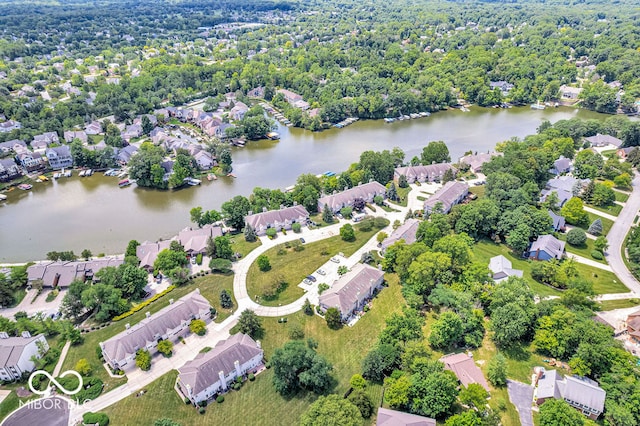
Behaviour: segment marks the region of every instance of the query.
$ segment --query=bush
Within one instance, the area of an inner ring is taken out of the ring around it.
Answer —
[[[191,402],[189,398],[185,397],[184,400],[185,405],[189,405]]]
[[[149,352],[145,349],[142,349],[137,351],[135,359],[136,364],[140,369],[144,371],[148,371],[150,369],[151,365],[151,357]]]
[[[320,283],[318,286],[318,294],[320,295],[325,291],[331,287],[328,284],[324,283]]]
[[[105,426],[109,425],[109,419],[107,415],[103,413],[96,413],[88,412],[83,415],[83,424],[97,424],[100,426]]]
[[[223,403],[225,399],[223,395],[221,395],[217,397],[216,400],[217,403]]]
[[[265,272],[270,270],[271,268],[270,262],[268,256],[267,256],[263,254],[259,256],[258,255],[257,262],[258,266],[260,270],[260,271]]]
[[[581,229],[575,228],[568,231],[566,239],[568,243],[574,246],[581,246],[585,244],[587,239],[586,233]]]
[[[276,236],[277,232],[275,228],[269,228],[265,231],[267,236],[271,239],[272,239]]]
[[[207,331],[206,327],[206,323],[203,320],[195,319],[190,322],[189,328],[191,332],[199,336],[203,336],[206,332]]]
[[[113,318],[112,321],[118,321],[127,317],[139,311],[148,305],[171,291],[177,287],[175,285],[171,285],[165,290],[155,295],[149,299],[137,305],[130,310],[124,313]]]
[[[289,328],[289,338],[293,340],[298,340],[303,339],[305,335],[303,330],[302,327],[298,324],[292,324]]]
[[[203,255],[200,253],[198,253],[196,257],[196,262],[198,265],[202,265]]]
[[[292,224],[292,229],[294,233],[300,233],[301,231],[301,224],[296,222]]]
[[[267,361],[264,365],[266,369],[270,369],[271,368],[271,364],[268,362]]]
[[[199,414],[204,414],[206,410],[205,409],[204,407],[200,407],[198,410]]]
[[[255,379],[255,375],[252,373],[251,372],[248,376],[249,381],[254,381]]]
[[[591,257],[597,260],[603,260],[604,258],[603,254],[599,251],[597,250],[593,250],[591,253]]]
[[[233,386],[233,390],[237,390],[236,391],[241,389],[242,385],[241,383],[235,383]]]
[[[342,240],[348,242],[350,242],[355,241],[356,237],[355,236],[355,231],[351,225],[349,224],[344,224],[340,229],[340,235]]]

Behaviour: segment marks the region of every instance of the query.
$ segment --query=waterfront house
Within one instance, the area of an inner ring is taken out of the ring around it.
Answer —
[[[585,140],[590,143],[592,147],[605,147],[620,148],[622,144],[622,140],[615,137],[609,135],[605,135],[598,133],[594,136],[586,137]]]
[[[12,151],[17,154],[20,152],[24,152],[28,151],[26,143],[21,140],[16,139],[0,143],[0,153],[8,153]]]
[[[129,162],[131,158],[138,150],[139,149],[135,146],[133,145],[129,145],[121,149],[119,149],[116,158],[117,160],[120,165],[127,165]]]
[[[438,360],[445,364],[445,370],[452,371],[456,376],[461,384],[467,388],[470,384],[475,383],[481,386],[488,391],[490,390],[487,382],[481,370],[475,363],[471,354],[469,355],[464,353],[446,355]]]
[[[139,267],[143,268],[149,272],[153,271],[153,266],[159,252],[169,248],[171,240],[165,240],[153,243],[146,241],[140,244],[136,249],[136,255],[140,261]]]
[[[47,149],[46,154],[47,159],[50,167],[54,170],[58,170],[64,168],[69,168],[73,166],[73,160],[69,146],[65,145],[61,146]]]
[[[534,394],[535,401],[538,406],[550,399],[562,399],[574,408],[593,420],[596,420],[604,410],[604,404],[606,396],[606,392],[594,381],[585,377],[577,376],[565,376],[564,378],[554,370],[546,370],[542,367],[536,367],[535,371],[536,383]]]
[[[491,90],[498,88],[503,96],[507,96],[509,93],[514,87],[514,85],[505,81],[494,81],[496,82],[491,81],[489,84]]]
[[[237,101],[234,106],[230,111],[230,117],[238,121],[243,119],[245,115],[248,110],[249,109],[247,105],[242,102],[238,101]]]
[[[43,139],[39,139],[39,140],[34,139],[30,144],[32,150],[41,154],[44,154],[50,143]]]
[[[626,320],[627,330],[629,337],[637,343],[640,343],[640,310],[630,313]]]
[[[399,167],[394,169],[394,183],[399,184],[400,177],[404,175],[408,183],[421,182],[428,182],[441,181],[446,171],[451,170],[455,176],[457,170],[449,163],[438,163],[424,166],[423,165]]]
[[[400,240],[404,240],[406,244],[413,244],[416,240],[416,233],[420,223],[420,221],[414,218],[410,218],[397,228],[386,238],[382,241],[381,246],[381,252],[384,256],[384,253],[388,247]]]
[[[355,200],[358,199],[362,199],[367,203],[373,202],[374,197],[379,195],[386,199],[386,188],[378,182],[374,181],[368,183],[359,185],[341,192],[330,195],[325,195],[318,200],[318,211],[322,211],[326,205],[335,213],[339,212],[344,207],[352,207]]]
[[[210,153],[205,150],[200,150],[193,155],[193,156],[200,170],[209,170],[213,168],[217,164],[213,157]]]
[[[277,92],[283,95],[285,99],[290,105],[300,109],[305,110],[309,108],[308,102],[304,101],[302,96],[298,94],[288,90],[284,89],[278,89]]]
[[[74,139],[76,139],[80,140],[83,144],[87,144],[88,142],[88,138],[86,132],[82,130],[78,131],[65,131],[63,137],[64,135],[64,139],[67,143],[71,143]]]
[[[548,196],[552,193],[556,193],[558,198],[557,207],[561,207],[572,197],[580,194],[584,188],[590,181],[589,179],[580,179],[570,176],[563,175],[555,177],[547,182],[546,187],[541,192],[540,202],[545,202]]]
[[[207,242],[210,237],[214,239],[223,235],[222,229],[220,226],[208,225],[204,226],[201,228],[195,228],[188,227],[182,230],[178,234],[177,239],[184,248],[186,253],[191,256],[199,254],[203,254],[206,252]]]
[[[117,267],[125,262],[123,256],[111,256],[87,261],[50,261],[37,263],[28,267],[27,272],[28,283],[31,285],[36,281],[42,282],[43,287],[57,287],[66,288],[75,280],[85,281],[94,279],[94,275],[103,268],[108,267]]]
[[[32,144],[32,148],[34,142],[43,142],[47,145],[45,147],[50,145],[59,143],[59,138],[56,132],[47,132],[42,134],[34,136],[34,137]]]
[[[125,128],[124,132],[121,133],[121,135],[122,139],[126,141],[128,143],[131,139],[140,137],[143,133],[143,130],[141,124],[131,124]]]
[[[28,173],[42,169],[44,166],[44,162],[43,158],[41,154],[36,152],[26,152],[18,155],[18,160],[22,166]]]
[[[244,218],[245,224],[250,226],[255,230],[258,235],[265,235],[267,229],[272,228],[279,230],[283,229],[290,230],[294,222],[302,225],[306,225],[309,219],[310,213],[301,205],[295,205],[290,207],[285,207],[281,206],[281,209],[268,211],[265,206],[262,213],[253,214],[251,212]]]
[[[555,214],[552,210],[548,210],[548,213],[552,220],[552,227],[554,231],[564,232],[566,228],[566,221],[564,217],[560,215]]]
[[[582,88],[578,88],[566,85],[562,85],[559,89],[560,97],[563,99],[573,100],[577,100],[579,96],[583,89]]]
[[[0,380],[5,381],[10,381],[21,380],[24,373],[31,373],[35,368],[35,364],[32,357],[39,359],[49,350],[49,345],[43,334],[32,336],[28,331],[24,331],[20,337],[9,337],[8,332],[0,332]],[[40,345],[43,351],[39,348]]]
[[[469,188],[468,184],[462,182],[450,181],[428,198],[424,203],[424,210],[427,214],[432,212],[437,205],[441,205],[442,209],[442,213],[447,214],[453,206],[461,202],[467,195],[469,191]]]
[[[381,288],[384,278],[384,272],[378,269],[365,264],[358,263],[348,272],[335,281],[331,287],[320,295],[319,304],[320,309],[324,312],[331,307],[337,308],[340,312],[342,320],[346,322],[353,315],[358,311],[363,308],[367,301],[372,298],[376,291]]]
[[[0,133],[7,133],[21,128],[22,127],[20,122],[12,120],[7,120],[9,121],[0,122]]]
[[[158,341],[164,340],[177,341],[179,337],[186,335],[189,331],[189,323],[196,318],[210,323],[210,311],[211,307],[208,301],[200,294],[201,290],[197,289],[177,300],[169,299],[169,305],[152,315],[148,312],[145,318],[133,326],[127,323],[124,331],[99,344],[105,360],[112,369],[126,369],[135,367],[135,360],[136,352],[140,349],[146,349],[152,354],[156,353]]]
[[[245,334],[239,333],[231,336],[226,340],[218,342],[215,347],[208,352],[199,354],[192,360],[183,365],[178,371],[177,386],[181,393],[195,405],[208,400],[219,394],[228,390],[237,377],[242,377],[251,372],[255,373],[262,362],[264,354],[260,344]]]
[[[492,277],[495,282],[498,283],[508,279],[510,276],[523,277],[523,271],[521,270],[513,269],[512,264],[507,258],[502,255],[498,255],[490,259],[489,265],[489,269],[492,273]]]
[[[571,159],[565,158],[564,156],[560,156],[556,161],[555,159],[553,168],[548,171],[555,175],[559,175],[570,172],[572,168],[572,164]]]
[[[22,174],[21,170],[17,163],[13,159],[9,158],[0,159],[0,181],[7,182],[17,178],[21,176]]]
[[[431,418],[385,408],[379,406],[377,413],[376,422],[376,426],[436,426],[436,420]]]
[[[485,163],[489,161],[495,156],[502,156],[504,153],[491,152],[493,153],[485,153],[471,154],[464,156],[459,159],[459,163],[468,165],[470,169],[473,173],[477,173],[482,172],[482,167]]]
[[[552,235],[541,235],[531,245],[528,252],[527,257],[534,260],[549,260],[554,258],[559,260],[564,257],[565,247],[565,242],[557,239]]]

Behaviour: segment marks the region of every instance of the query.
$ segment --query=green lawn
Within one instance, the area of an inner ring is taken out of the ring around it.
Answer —
[[[594,290],[596,294],[625,293],[630,291],[624,284],[620,282],[614,273],[591,266],[578,263],[578,268],[580,272],[581,276],[590,280],[593,284]]]
[[[601,220],[603,227],[603,235],[607,236],[606,235],[609,231],[613,225],[613,221],[607,218],[594,214],[590,212],[587,212],[589,217],[589,221],[587,225],[583,227],[582,228],[586,231],[592,222],[597,219],[601,219]]]
[[[200,415],[193,407],[185,405],[173,389],[177,373],[174,371],[158,379],[146,387],[147,393],[140,397],[130,396],[105,410],[114,425],[152,425],[156,418],[169,417],[185,425],[208,425],[213,424],[244,425],[287,425],[297,424],[298,418],[316,398],[315,394],[303,393],[285,399],[275,392],[272,384],[273,370],[268,370],[257,376],[254,382],[245,383],[241,390],[231,392],[225,396],[225,401],[221,404],[214,403],[207,407],[205,415]],[[398,303],[402,298],[396,275],[387,275],[389,287],[384,289],[373,302],[373,308],[353,327],[348,327],[335,331],[328,329],[324,320],[316,315],[310,317],[300,313],[290,315],[286,324],[278,323],[276,318],[263,318],[264,334],[262,342],[267,360],[276,348],[288,341],[288,329],[293,324],[300,324],[305,332],[305,338],[312,337],[319,343],[318,352],[327,357],[334,366],[333,376],[337,382],[333,392],[342,394],[348,389],[350,377],[359,372],[362,359],[375,343],[379,333],[384,327],[384,321],[391,313],[400,311],[404,303]],[[377,407],[382,395],[382,386],[369,384],[367,391]]]
[[[408,195],[411,190],[411,187],[409,186],[405,188],[401,188],[397,186],[396,185],[397,193],[400,201],[395,203],[401,206],[406,207],[408,202]]]
[[[356,227],[356,240],[352,242],[344,242],[339,235],[319,241],[302,245],[304,250],[295,252],[293,248],[285,248],[284,243],[267,250],[264,254],[270,259],[271,271],[261,272],[256,263],[252,264],[247,274],[247,287],[248,293],[252,298],[256,295],[260,296],[277,280],[282,280],[288,284],[286,288],[280,292],[276,299],[267,301],[260,297],[259,302],[264,305],[271,306],[285,305],[294,301],[304,295],[304,290],[297,286],[306,276],[313,273],[333,256],[340,252],[349,257],[379,231],[375,228],[368,232],[359,231]],[[279,250],[284,250],[284,254],[278,254]]]
[[[592,257],[591,253],[594,249],[594,240],[587,238],[586,243],[580,246],[574,246],[567,243],[565,246],[567,252],[575,254],[600,263],[607,264],[606,260],[598,260]],[[566,242],[566,234],[559,234],[559,239]]]
[[[257,247],[261,246],[261,242],[259,238],[254,242],[247,242],[244,237],[244,233],[240,233],[230,237],[230,241],[231,241],[234,252],[238,252],[244,257]]]
[[[485,184],[480,186],[470,186],[469,191],[470,192],[477,195],[478,198],[480,198],[484,197],[486,190]]]
[[[612,206],[602,207],[596,206],[591,204],[587,204],[587,206],[596,210],[609,214],[609,215],[618,216],[623,207],[623,206],[616,204],[610,205]]]
[[[640,299],[634,298],[630,299],[610,300],[600,302],[600,308],[602,311],[606,311],[618,309],[629,308],[640,305]]]
[[[617,191],[614,190],[616,201],[626,203],[629,198],[629,194],[623,192]]]

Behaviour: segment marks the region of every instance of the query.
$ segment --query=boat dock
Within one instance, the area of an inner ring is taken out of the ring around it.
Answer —
[[[417,113],[412,113],[409,115],[401,115],[397,117],[392,117],[384,118],[385,123],[392,123],[397,121],[401,121],[420,118],[427,117],[428,117],[432,114],[428,112],[421,112]]]

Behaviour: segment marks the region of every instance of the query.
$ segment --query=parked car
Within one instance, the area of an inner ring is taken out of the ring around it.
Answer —
[[[334,258],[333,256],[330,260],[335,263],[340,263],[340,259],[339,258],[334,256]]]
[[[316,282],[318,280],[312,275],[308,275],[310,276],[305,277],[312,282]]]
[[[311,285],[313,283],[307,278],[306,277],[303,281],[303,283],[307,285]]]
[[[300,238],[299,241],[304,244],[305,243],[305,239],[304,238]]]
[[[197,261],[196,263],[196,257],[191,257],[191,259],[190,260],[192,265],[196,265]]]
[[[322,269],[320,269],[315,272],[319,274],[320,275],[324,275],[322,276],[326,275],[326,272]]]

